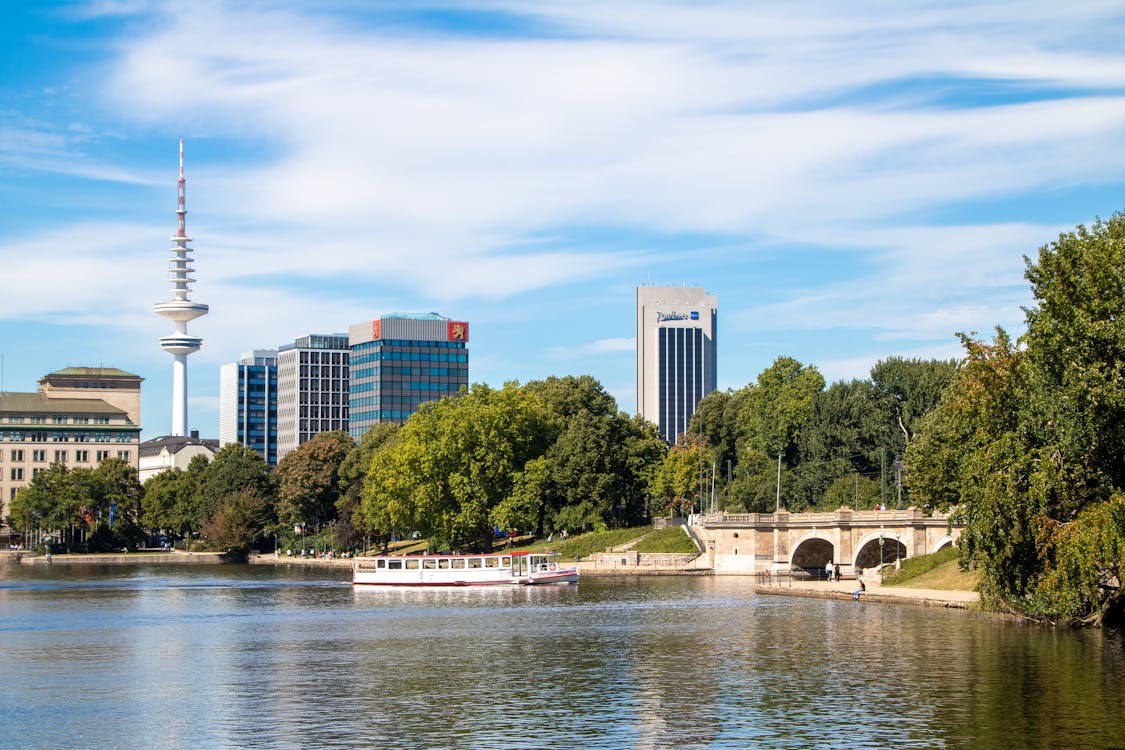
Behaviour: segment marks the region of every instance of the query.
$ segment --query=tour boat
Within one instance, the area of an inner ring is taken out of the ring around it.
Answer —
[[[456,554],[442,555],[397,555],[356,557],[353,562],[353,584],[412,586],[468,586],[569,584],[578,582],[578,569],[576,565],[561,565],[558,553],[542,552],[508,552],[502,553],[467,555]]]

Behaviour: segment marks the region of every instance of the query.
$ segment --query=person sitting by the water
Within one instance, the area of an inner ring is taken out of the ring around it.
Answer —
[[[866,587],[864,581],[861,579],[859,582],[859,589],[853,592],[853,600],[858,601],[861,593],[865,593]]]

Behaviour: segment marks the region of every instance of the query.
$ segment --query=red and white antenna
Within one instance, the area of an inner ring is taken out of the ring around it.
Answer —
[[[183,138],[181,137],[179,141],[179,165],[178,192],[178,205],[177,209],[178,221],[178,230],[177,237],[186,237],[186,230],[185,221],[186,213],[185,182],[183,166]]]

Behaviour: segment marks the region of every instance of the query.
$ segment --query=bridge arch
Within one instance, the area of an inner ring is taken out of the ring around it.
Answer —
[[[809,570],[823,570],[828,562],[839,562],[835,553],[835,548],[830,535],[826,532],[813,530],[803,534],[792,543],[789,562],[791,567]]]
[[[880,557],[883,563],[893,562],[897,559],[904,559],[908,557],[908,551],[906,546],[895,532],[889,532],[877,530],[864,535],[855,546],[855,556],[852,564],[855,569],[865,569],[877,567],[880,562]],[[881,533],[883,542],[882,556],[880,554],[880,537]]]
[[[936,553],[942,549],[953,544],[953,539],[949,534],[945,534],[934,543],[929,550],[930,554]]]

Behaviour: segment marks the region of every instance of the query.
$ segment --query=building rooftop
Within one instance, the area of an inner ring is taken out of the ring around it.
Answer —
[[[169,453],[174,454],[186,447],[195,445],[207,447],[214,453],[219,450],[219,439],[202,439],[195,437],[171,436],[161,436],[142,442],[139,447],[139,456],[144,457],[157,455],[167,448]]]
[[[381,316],[382,319],[396,319],[419,320],[432,320],[439,321],[451,319],[435,312],[425,313],[413,313],[394,312]]]
[[[139,378],[139,376],[117,368],[97,367],[67,367],[51,373],[44,377],[59,376],[70,376],[112,378],[124,377],[129,378]]]
[[[0,394],[0,413],[79,414],[118,415],[126,415],[127,412],[100,399],[79,399],[49,398],[40,393],[19,393],[8,392]]]

